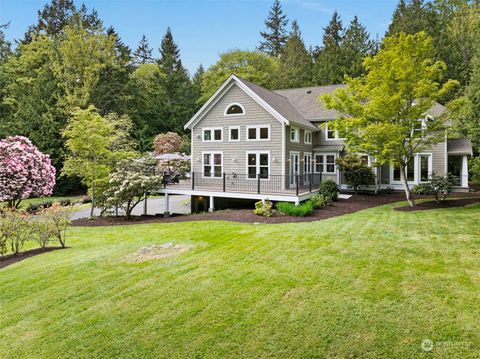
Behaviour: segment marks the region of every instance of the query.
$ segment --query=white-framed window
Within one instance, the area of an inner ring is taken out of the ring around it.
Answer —
[[[406,167],[405,170],[407,181],[413,183],[417,183],[428,182],[432,174],[432,153],[419,153],[414,156],[409,162]],[[391,181],[397,183],[401,183],[400,168],[391,166]]]
[[[336,163],[335,165],[336,154],[331,153],[333,154],[315,154],[315,173],[322,173],[335,174],[336,172]]]
[[[432,175],[432,155],[430,154],[418,154],[418,182],[428,182],[430,179]]]
[[[210,178],[221,178],[223,171],[223,152],[202,152],[202,161],[203,177]]]
[[[304,133],[304,143],[307,144],[311,144],[312,142],[312,131],[305,130]]]
[[[205,142],[222,142],[223,140],[223,129],[222,127],[218,127],[216,128],[203,128],[202,131],[202,141]]]
[[[304,154],[304,174],[306,175],[312,173],[312,156],[309,152],[308,154]]]
[[[247,141],[255,141],[270,140],[270,126],[268,125],[257,125],[255,126],[247,126],[246,129],[246,137]]]
[[[239,115],[243,115],[245,114],[245,110],[243,106],[241,104],[237,103],[231,103],[233,104],[229,104],[225,109],[224,115],[226,116]]]
[[[270,152],[258,151],[250,151],[246,152],[246,156],[247,176],[248,179],[256,179],[258,173],[261,179],[269,179],[270,169]]]
[[[343,140],[344,138],[339,137],[339,133],[338,132],[334,127],[335,126],[329,126],[329,124],[327,121],[325,124],[325,138],[327,141],[338,140]]]
[[[293,142],[299,142],[300,135],[300,131],[299,128],[293,127],[291,127],[290,130],[290,141]]]
[[[229,141],[232,142],[236,142],[240,141],[240,126],[230,126],[229,129]]]

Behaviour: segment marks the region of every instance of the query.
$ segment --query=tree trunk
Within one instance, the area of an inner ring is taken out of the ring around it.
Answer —
[[[405,171],[405,167],[401,165],[400,168],[401,181],[403,185],[406,197],[407,200],[410,206],[413,207],[416,205],[414,200],[413,199],[412,195],[407,179]]]
[[[95,188],[94,187],[94,179],[92,182],[92,200],[91,205],[90,218],[93,218],[94,214],[94,205],[95,207],[94,201],[95,197],[94,192]]]

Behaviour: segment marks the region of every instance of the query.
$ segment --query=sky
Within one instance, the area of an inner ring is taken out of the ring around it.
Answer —
[[[106,26],[113,25],[124,42],[134,49],[144,33],[157,54],[159,45],[167,27],[171,27],[174,38],[180,49],[183,63],[192,74],[201,63],[207,68],[217,61],[220,53],[234,49],[255,49],[261,38],[259,32],[265,30],[264,21],[272,4],[273,0],[94,0],[74,1],[79,6],[83,1],[89,9],[95,8]],[[374,38],[383,36],[387,28],[398,0],[282,0],[282,6],[289,19],[298,21],[305,43],[307,47],[321,44],[324,27],[328,24],[333,12],[337,9],[346,25],[356,14]],[[9,28],[5,31],[7,39],[12,40],[22,38],[28,26],[37,21],[37,10],[41,9],[48,0],[0,0],[0,24],[10,22]]]

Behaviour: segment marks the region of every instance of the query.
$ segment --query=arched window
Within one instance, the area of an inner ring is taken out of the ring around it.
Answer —
[[[234,115],[243,114],[245,113],[244,109],[240,104],[234,103],[235,104],[231,104],[226,108],[225,113],[225,115]]]

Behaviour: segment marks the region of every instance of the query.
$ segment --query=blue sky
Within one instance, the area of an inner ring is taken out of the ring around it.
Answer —
[[[171,27],[175,40],[180,48],[183,62],[189,70],[194,71],[200,63],[207,67],[216,62],[219,53],[235,48],[246,49],[254,49],[260,39],[259,31],[264,30],[264,20],[274,0],[169,0],[84,0],[88,8],[94,8],[98,11],[106,26],[113,25],[127,44],[135,48],[144,32],[156,52],[167,27]],[[321,44],[323,32],[322,28],[327,24],[334,10],[338,10],[346,24],[354,15],[358,15],[359,19],[373,36],[382,36],[387,29],[393,11],[398,0],[346,0],[342,1],[328,0],[283,0],[282,5],[290,20],[297,19],[307,46]],[[29,25],[36,22],[37,12],[48,0],[0,0],[0,23],[12,22],[6,33],[8,39],[20,39]]]

